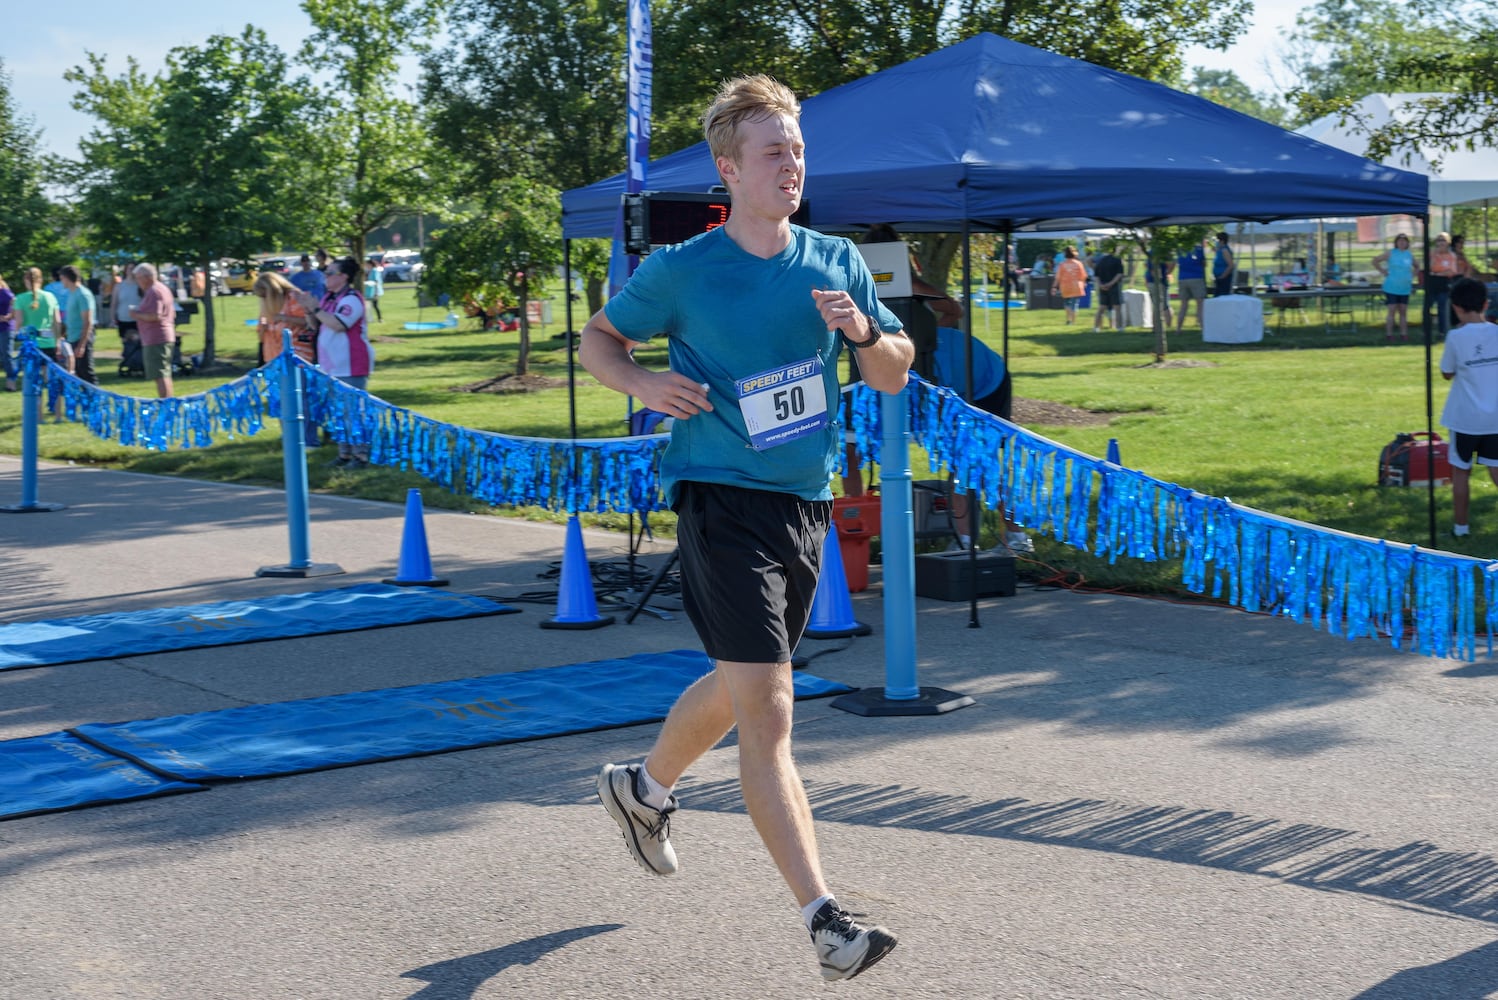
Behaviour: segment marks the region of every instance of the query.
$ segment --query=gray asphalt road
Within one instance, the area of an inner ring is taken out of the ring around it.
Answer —
[[[877,916],[902,937],[898,951],[854,983],[823,985],[798,915],[742,811],[732,737],[689,773],[673,830],[683,871],[657,880],[636,869],[591,790],[600,762],[641,757],[656,728],[643,726],[220,787],[208,792],[0,823],[0,993],[10,998],[382,998],[794,998],[833,992],[869,997],[1473,1000],[1498,995],[1498,788],[1498,666],[1423,659],[1271,618],[1204,606],[1026,589],[982,604],[980,629],[967,628],[967,606],[919,601],[919,681],[971,694],[978,704],[938,718],[867,719],[812,701],[798,704],[796,740],[830,877],[844,903]],[[48,466],[41,498],[69,504],[58,514],[1,515],[7,622],[378,582],[396,569],[403,513],[399,506],[313,497],[313,556],[348,572],[312,581],[255,579],[254,569],[287,561],[284,497],[274,491]],[[284,700],[694,646],[681,615],[581,633],[541,630],[544,603],[516,615],[0,672],[0,739],[45,733],[65,726]],[[459,592],[513,594],[544,587],[536,575],[563,553],[559,527],[431,511],[425,519],[435,566]],[[883,681],[878,573],[853,605],[873,637],[806,644],[815,673],[862,687]],[[623,537],[588,534],[591,558],[623,558]],[[0,499],[20,498],[18,463],[0,458]]]

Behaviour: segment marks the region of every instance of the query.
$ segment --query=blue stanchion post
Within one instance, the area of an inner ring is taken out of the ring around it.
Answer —
[[[881,394],[881,524],[886,678],[884,688],[866,688],[835,698],[832,706],[861,716],[895,716],[940,714],[975,703],[970,696],[917,684],[916,643],[913,475],[910,466],[909,409],[913,392],[908,386],[899,394]]]
[[[23,344],[23,362],[22,469],[21,500],[19,504],[0,507],[0,512],[12,513],[47,512],[65,509],[65,505],[58,503],[43,503],[38,501],[38,439],[39,411],[42,394],[42,360],[38,349],[26,350],[24,344],[30,342],[28,338]]]
[[[286,565],[262,567],[255,572],[258,577],[308,577],[338,574],[343,572],[340,566],[330,563],[313,563],[310,556],[310,524],[308,502],[309,496],[304,425],[305,415],[302,372],[295,362],[290,331],[284,331],[280,396],[284,479],[287,502],[289,561]]]

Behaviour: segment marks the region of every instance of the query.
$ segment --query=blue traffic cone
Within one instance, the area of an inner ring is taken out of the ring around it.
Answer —
[[[825,540],[820,574],[809,621],[804,636],[813,639],[827,639],[867,635],[872,631],[871,627],[854,619],[850,593],[835,529],[830,529]]]
[[[1120,449],[1117,438],[1110,438],[1108,443],[1106,455],[1106,461],[1116,465],[1121,465]]]
[[[585,551],[579,518],[574,513],[568,521],[564,555],[561,570],[557,614],[552,618],[540,623],[541,628],[560,629],[593,629],[613,624],[613,616],[599,616],[592,583],[590,566]]]
[[[423,517],[423,507],[419,489],[411,488],[408,492],[406,512],[396,578],[383,580],[387,584],[406,586],[447,586],[449,580],[434,578]]]

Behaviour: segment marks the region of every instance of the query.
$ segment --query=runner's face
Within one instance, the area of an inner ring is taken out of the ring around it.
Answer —
[[[804,142],[797,122],[787,114],[776,114],[760,120],[742,123],[739,127],[740,146],[738,160],[720,156],[717,164],[733,195],[734,211],[776,220],[786,219],[799,208],[805,177]]]

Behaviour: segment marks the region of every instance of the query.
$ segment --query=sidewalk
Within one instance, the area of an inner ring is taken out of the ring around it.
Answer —
[[[792,998],[837,991],[869,998],[1443,998],[1480,998],[1498,991],[1498,729],[1497,664],[1426,660],[1281,620],[1213,607],[1022,588],[1017,596],[980,602],[981,629],[968,628],[968,605],[918,600],[919,683],[972,694],[977,705],[937,718],[862,719],[818,701],[798,703],[796,740],[830,879],[846,906],[871,913],[902,936],[894,955],[855,983],[824,987],[798,915],[742,810],[732,736],[685,778],[673,827],[682,874],[657,881],[637,870],[591,790],[599,763],[642,756],[655,725],[229,785],[211,791],[0,823],[0,996],[23,998],[305,998]],[[45,465],[39,499],[68,504],[61,512],[0,516],[7,623],[379,582],[396,570],[403,507],[313,495],[311,556],[347,572],[310,580],[256,579],[255,569],[288,560],[284,497],[277,491]],[[523,614],[0,672],[0,740],[86,723],[125,720],[696,647],[683,615],[576,633],[537,627],[555,608],[522,603]],[[429,510],[424,517],[435,569],[455,591],[505,596],[547,587],[536,575],[563,555],[560,526]],[[878,570],[853,607],[873,637],[804,644],[812,673],[861,687],[883,683]],[[587,533],[590,558],[623,558],[623,536]],[[0,499],[20,498],[19,461],[0,457]]]

